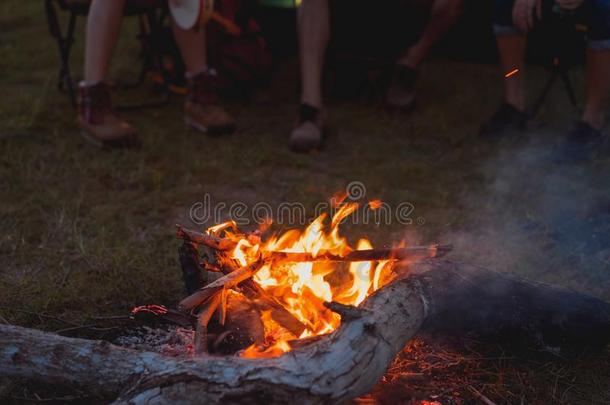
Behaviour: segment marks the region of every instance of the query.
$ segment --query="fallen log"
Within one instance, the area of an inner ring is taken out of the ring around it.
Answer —
[[[519,355],[533,351],[568,357],[579,356],[583,351],[602,350],[610,341],[610,303],[581,293],[472,265],[444,260],[423,262],[407,267],[409,274],[421,283],[429,298],[429,314],[422,328],[428,332],[450,336],[478,335],[479,340],[494,342]]]
[[[14,326],[0,325],[0,377],[17,378],[79,387],[105,398],[118,398],[115,403],[143,404],[177,402],[186,404],[250,402],[263,403],[292,403],[296,400],[301,404],[338,403],[368,392],[383,374],[394,357],[419,328],[425,317],[425,300],[419,284],[412,280],[401,280],[383,288],[363,302],[361,315],[345,320],[335,332],[277,358],[252,360],[234,357],[202,356],[190,361],[179,360],[153,353],[135,351],[115,346],[105,342],[69,338]]]

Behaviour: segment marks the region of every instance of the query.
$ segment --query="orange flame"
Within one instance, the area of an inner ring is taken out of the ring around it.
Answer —
[[[272,296],[307,328],[299,336],[295,336],[272,319],[269,312],[262,312],[261,317],[265,331],[265,344],[261,347],[253,345],[241,352],[241,356],[249,358],[274,357],[292,349],[288,341],[329,333],[336,329],[340,323],[340,316],[324,306],[324,302],[336,302],[357,306],[386,281],[391,262],[386,260],[378,262],[369,261],[355,262],[349,264],[329,261],[296,263],[280,262],[265,265],[254,275],[253,280]],[[228,257],[243,266],[253,263],[261,256],[270,251],[297,252],[308,252],[314,257],[323,254],[344,255],[354,250],[339,233],[339,225],[346,218],[358,210],[358,203],[343,203],[333,216],[329,228],[326,214],[319,215],[304,231],[292,229],[263,241],[226,230],[224,235],[238,242]],[[372,244],[366,239],[359,239],[355,250],[372,249]],[[211,228],[208,232],[215,233],[219,230],[234,228],[231,224],[225,223]],[[372,205],[382,204],[377,199]]]

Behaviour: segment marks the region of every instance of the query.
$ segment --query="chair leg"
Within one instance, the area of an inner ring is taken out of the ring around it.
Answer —
[[[70,19],[68,25],[67,33],[64,35],[60,26],[56,8],[52,0],[45,0],[45,8],[50,34],[56,39],[61,61],[61,65],[58,80],[58,88],[60,91],[67,90],[72,106],[76,108],[76,99],[73,81],[69,65],[69,58],[72,45],[74,41],[74,34],[77,15],[73,12],[70,13]]]
[[[162,75],[165,89],[167,90],[167,86],[171,79],[169,73],[164,65],[161,52],[162,36],[162,26],[164,18],[163,11],[159,15],[154,11],[149,11],[146,16],[147,18],[150,31],[148,39],[149,43],[150,56],[154,66],[160,73]]]
[[[566,92],[570,101],[572,105],[577,111],[581,112],[581,109],[578,103],[578,101],[571,81],[567,71],[564,70],[560,75],[565,87]]]
[[[70,12],[70,17],[67,34],[64,44],[64,58],[65,62],[63,68],[63,74],[62,81],[66,86],[72,104],[75,108],[77,103],[73,79],[71,72],[69,63],[69,59],[72,47],[74,40],[74,33],[76,25],[76,20],[77,16],[74,12]]]
[[[531,117],[535,117],[539,111],[543,104],[548,94],[559,75],[559,71],[554,68],[551,75],[547,81],[541,92],[534,102],[533,106],[530,111]]]

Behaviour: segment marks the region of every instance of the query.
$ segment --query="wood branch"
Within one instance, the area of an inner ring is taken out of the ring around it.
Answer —
[[[181,225],[177,225],[177,236],[186,240],[193,243],[204,245],[216,250],[228,250],[233,249],[236,245],[236,243],[228,239],[202,233],[182,227]]]
[[[219,295],[210,298],[198,313],[196,330],[195,331],[195,336],[194,347],[196,355],[204,355],[207,351],[207,328],[210,320],[221,302],[222,297]]]
[[[270,310],[272,319],[290,332],[295,336],[299,337],[306,328],[307,327],[290,312],[274,297],[269,294],[259,285],[251,279],[246,279],[239,286],[242,293],[248,298],[254,301],[254,302],[260,310]]]
[[[347,305],[336,302],[325,302],[324,305],[332,311],[337,313],[340,315],[342,320],[351,319],[355,319],[361,316],[363,310],[357,307],[351,305]]]
[[[0,376],[77,387],[109,399],[120,397],[116,403],[142,404],[179,402],[185,404],[250,402],[315,404],[341,402],[368,392],[383,374],[394,357],[419,328],[425,316],[425,299],[420,284],[412,280],[402,280],[382,288],[364,302],[362,316],[344,321],[335,332],[277,358],[252,360],[233,357],[202,356],[192,361],[185,361],[153,353],[135,351],[115,346],[105,342],[69,338],[14,326],[0,326]]]
[[[210,298],[219,293],[224,288],[231,288],[243,281],[253,276],[262,266],[262,262],[258,261],[240,268],[219,278],[182,300],[179,305],[180,310],[189,311],[197,307]]]
[[[346,262],[393,260],[401,261],[406,260],[420,260],[428,258],[434,258],[443,256],[452,249],[452,245],[435,245],[425,246],[417,246],[401,248],[377,249],[355,250],[350,252],[343,256],[326,253],[314,256],[310,253],[304,252],[286,252],[272,251],[264,253],[266,259],[275,261],[296,262],[340,261]]]
[[[327,253],[315,256],[309,253],[303,252],[293,252],[271,251],[265,252],[265,258],[276,261],[299,262],[334,261],[345,261],[350,262],[357,261],[398,260],[423,259],[427,258],[442,257],[452,249],[452,245],[442,245],[434,244],[427,246],[416,246],[400,248],[373,249],[352,251],[343,256]],[[201,244],[217,250],[228,250],[234,248],[236,243],[231,240],[190,230],[177,225],[178,229],[177,234],[189,242]]]

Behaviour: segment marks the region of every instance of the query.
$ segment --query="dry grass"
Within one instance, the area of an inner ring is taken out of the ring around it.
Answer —
[[[610,402],[610,362],[608,358],[591,355],[572,362],[563,362],[535,355],[526,360],[521,357],[489,344],[466,339],[446,339],[425,335],[412,340],[398,356],[382,380],[364,400],[372,400],[380,404],[411,403],[415,404],[436,401],[444,405],[480,403],[484,405],[486,400],[496,404],[604,404]]]

